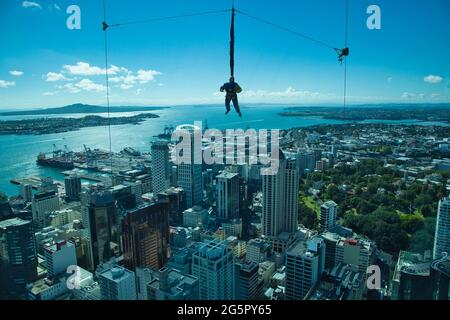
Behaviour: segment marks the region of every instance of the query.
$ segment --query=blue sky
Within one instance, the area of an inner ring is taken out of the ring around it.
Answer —
[[[30,1],[8,0],[0,2],[0,108],[7,109],[60,106],[78,102],[105,105],[105,92],[103,34],[100,27],[103,19],[102,0],[42,0]],[[450,102],[450,2],[446,0],[350,0],[349,20],[348,99],[350,103],[408,102]],[[207,103],[221,103],[224,95],[218,93],[218,88],[228,77],[229,13],[112,28],[108,31],[111,105],[161,105]],[[236,80],[244,90],[241,96],[242,103],[264,102],[269,103],[342,104],[343,69],[330,49],[262,24],[245,16],[236,15]],[[237,8],[267,20],[277,23],[339,47],[344,45],[345,0],[235,0]],[[113,23],[195,12],[228,9],[232,0],[130,0],[126,1],[108,0],[107,4],[108,22]],[[376,3],[381,9],[381,30],[370,30],[366,27],[367,7]],[[72,3],[81,8],[81,30],[70,30],[66,28],[67,8]]]

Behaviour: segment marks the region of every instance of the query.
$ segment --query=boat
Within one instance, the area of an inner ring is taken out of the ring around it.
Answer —
[[[37,165],[49,167],[58,168],[68,170],[74,169],[74,165],[73,161],[57,158],[47,158],[45,154],[46,153],[40,153],[38,156],[36,161]]]

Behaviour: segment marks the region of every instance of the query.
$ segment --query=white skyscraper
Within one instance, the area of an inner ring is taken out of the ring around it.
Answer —
[[[433,258],[436,259],[440,258],[444,252],[450,254],[450,197],[445,197],[439,201],[437,217],[436,224],[435,238],[434,245]]]
[[[157,141],[152,144],[151,148],[152,158],[152,182],[153,192],[156,194],[160,192],[164,192],[166,190],[170,187],[170,174],[169,151],[168,142],[164,141]]]
[[[46,226],[46,215],[50,212],[56,211],[60,209],[60,204],[58,196],[55,191],[46,191],[48,192],[43,192],[35,194],[32,201],[32,213],[34,225],[38,228],[42,228]]]
[[[219,239],[215,239],[207,243],[202,244],[198,251],[192,255],[192,275],[199,279],[199,300],[231,300],[235,299],[235,271],[233,253],[226,242],[220,241]]]
[[[222,219],[227,220],[232,219],[239,218],[239,175],[236,173],[232,173],[224,171],[217,176],[217,216]]]
[[[111,268],[104,270],[98,274],[98,276],[101,292],[101,296],[102,300],[137,300],[135,276],[134,272],[119,266],[115,266]]]
[[[330,200],[321,205],[320,210],[320,227],[324,229],[325,231],[329,231],[331,229],[336,225],[337,213],[337,205],[334,201]]]
[[[298,204],[299,178],[298,161],[295,157],[286,158],[283,152],[280,151],[280,159],[278,172],[274,175],[263,175],[263,234],[271,239],[277,237],[282,233],[292,233],[296,231],[298,226]]]
[[[202,180],[201,148],[200,153],[196,158],[194,153],[199,152],[194,147],[195,132],[200,132],[200,128],[192,125],[179,125],[176,129],[190,134],[191,145],[190,150],[182,150],[190,154],[186,156],[190,159],[189,163],[184,162],[179,164],[177,168],[178,181],[178,185],[184,189],[186,193],[186,204],[188,208],[200,203],[203,199]],[[195,162],[200,161],[200,164]]]
[[[318,237],[316,237],[306,241],[297,241],[286,251],[286,285],[285,298],[288,300],[303,300],[307,294],[314,285],[319,281],[325,265],[325,245],[324,240]]]

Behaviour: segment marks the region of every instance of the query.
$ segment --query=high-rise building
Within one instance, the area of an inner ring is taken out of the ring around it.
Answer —
[[[142,197],[143,191],[143,185],[142,181],[138,181],[140,180],[133,182],[129,183],[131,190],[131,194],[135,195],[136,205],[141,205],[143,201]]]
[[[297,231],[298,227],[298,203],[299,187],[300,175],[297,157],[293,156],[286,159],[285,176],[285,214],[283,232],[293,233]]]
[[[435,235],[434,244],[433,258],[436,259],[440,258],[444,252],[450,254],[450,197],[445,197],[439,201],[437,214]]]
[[[94,271],[98,265],[110,259],[119,247],[119,240],[118,223],[117,210],[113,198],[112,192],[108,191],[98,191],[96,192],[88,192],[82,193],[82,213],[83,225],[87,230],[87,237],[90,243],[89,250],[89,258],[90,270]]]
[[[53,191],[56,193],[58,193],[58,187],[56,183],[54,181],[52,177],[44,177],[43,179],[42,177],[41,183],[38,188],[38,192],[41,193],[52,191]]]
[[[330,200],[321,205],[320,210],[320,226],[323,230],[328,231],[332,229],[336,225],[337,213],[337,205],[334,201]]]
[[[200,128],[192,125],[181,125],[176,128],[177,131],[181,130],[190,136],[190,150],[182,150],[185,152],[190,153],[186,156],[190,160],[179,164],[177,168],[178,181],[178,185],[184,189],[186,193],[186,205],[188,209],[195,205],[201,203],[203,199],[202,180],[202,162],[201,149],[199,155],[195,156],[198,152],[194,146],[195,134],[198,130],[200,133]]]
[[[224,171],[216,177],[217,179],[217,217],[223,220],[227,220],[239,218],[239,175],[236,173],[232,173]]]
[[[5,294],[16,298],[19,294],[24,293],[26,284],[35,281],[37,277],[37,254],[35,246],[35,241],[32,222],[16,218],[0,221],[0,295]]]
[[[336,245],[335,258],[335,264],[340,262],[351,266],[354,271],[358,271],[364,274],[366,274],[368,266],[372,264],[374,257],[374,253],[376,249],[375,243],[366,239],[359,238],[342,238],[337,241]]]
[[[235,276],[233,252],[228,246],[227,243],[218,239],[215,239],[201,245],[197,252],[194,253],[192,257],[192,274],[199,279],[199,300],[231,300],[235,299]]]
[[[392,285],[391,292],[391,300],[430,300],[432,296],[432,284],[430,280],[430,273],[431,257],[427,257],[423,255],[406,251],[400,251],[398,261],[395,268],[391,284]]]
[[[66,176],[64,179],[65,188],[66,200],[69,201],[79,201],[80,199],[81,187],[81,178],[78,176],[73,175],[71,176]]]
[[[169,227],[168,220],[169,204],[164,202],[156,202],[128,211],[122,221],[122,238],[124,261],[126,267],[134,271],[136,267],[150,267],[158,269],[164,266],[168,260],[169,250]]]
[[[111,268],[105,269],[98,274],[99,284],[100,284],[101,298],[103,300],[137,300],[135,276],[134,272],[122,267],[118,266],[114,266]]]
[[[243,262],[239,262],[235,264],[235,269],[236,273],[235,278],[236,283],[235,286],[236,291],[235,298],[238,300],[254,300],[260,298],[260,285],[258,269],[259,271],[259,264],[249,261],[245,261]]]
[[[206,224],[208,220],[208,210],[205,209],[199,206],[195,206],[193,207],[188,209],[183,212],[183,226],[186,227],[190,227],[194,228],[198,226],[200,224],[204,223]]]
[[[48,191],[44,192],[36,193],[33,198],[32,203],[32,210],[33,222],[36,228],[42,228],[46,226],[46,215],[52,211],[56,211],[60,209],[60,204],[58,194],[54,191]]]
[[[153,272],[158,274],[148,283],[147,287],[149,300],[197,300],[199,293],[198,278],[190,275],[185,274],[175,269],[165,267]]]
[[[64,240],[60,240],[53,243],[49,243],[44,246],[44,254],[46,262],[48,277],[52,279],[61,274],[66,273],[68,266],[77,266],[77,261],[75,245],[70,242]]]
[[[172,187],[162,192],[157,195],[158,201],[167,202],[169,203],[169,226],[178,226],[182,225],[183,221],[183,211],[187,209],[186,204],[186,193],[182,188],[178,187]]]
[[[242,237],[243,226],[242,219],[241,218],[237,219],[227,220],[228,221],[222,223],[222,229],[224,230],[225,236],[225,237],[232,236],[239,238],[243,238]]]
[[[29,184],[21,184],[20,187],[20,194],[24,201],[27,202],[31,202],[32,200],[32,186]]]
[[[118,184],[108,189],[112,194],[113,201],[115,204],[118,210],[124,212],[124,211],[132,209],[136,207],[136,195],[132,193],[132,187],[133,186],[129,185]]]
[[[321,234],[321,236],[325,242],[326,247],[325,262],[325,268],[331,270],[336,264],[336,249],[338,242],[343,238],[337,234],[329,232],[325,232]]]
[[[432,285],[432,300],[450,300],[450,256],[447,254],[438,259],[433,261],[431,265],[430,274]]]
[[[297,240],[287,251],[286,254],[286,285],[285,298],[288,300],[303,300],[319,280],[324,269],[325,257],[325,245],[323,240],[319,237],[315,237],[306,241]]]
[[[137,300],[148,300],[148,295],[147,284],[155,278],[156,272],[154,269],[148,268],[144,268],[136,267],[135,273],[136,281]]]
[[[152,167],[151,165],[152,173],[152,186],[154,194],[162,192],[168,189],[170,185],[170,168],[169,149],[167,141],[154,141],[151,146],[152,162]]]
[[[263,234],[270,239],[274,239],[278,237],[283,233],[288,234],[294,233],[298,227],[298,201],[299,181],[298,160],[294,157],[287,158],[280,149],[279,165],[278,172],[273,175],[263,175],[263,207],[262,214]]]
[[[256,239],[252,239],[247,242],[246,255],[246,259],[247,261],[251,261],[259,264],[260,263],[266,260],[270,256],[272,251],[272,247],[270,243],[259,238],[254,238]]]

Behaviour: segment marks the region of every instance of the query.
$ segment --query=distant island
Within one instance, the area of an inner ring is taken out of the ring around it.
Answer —
[[[146,119],[159,117],[158,115],[149,113],[143,113],[137,115],[126,117],[110,117],[110,118],[93,115],[88,115],[81,118],[65,118],[61,117],[55,118],[42,118],[36,119],[16,120],[0,121],[0,135],[18,134],[19,135],[38,135],[74,131],[84,127],[91,127],[111,125],[133,124],[137,125],[141,123]]]
[[[431,104],[427,105],[421,104],[414,105],[410,104],[396,104],[392,105],[371,105],[349,106],[344,109],[343,107],[290,107],[279,113],[279,115],[287,117],[307,117],[312,116],[328,119],[347,121],[382,120],[408,120],[431,121],[450,123],[450,104]]]
[[[0,113],[1,116],[7,116],[30,115],[39,115],[62,114],[66,114],[85,113],[89,114],[100,113],[108,113],[108,107],[76,103],[78,104],[74,104],[61,107],[30,110],[15,111],[3,112]],[[127,112],[142,112],[159,110],[164,109],[169,107],[156,107],[134,106],[111,106],[109,111],[110,113]]]

